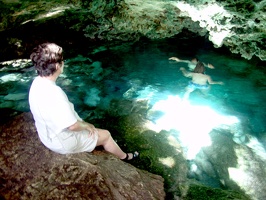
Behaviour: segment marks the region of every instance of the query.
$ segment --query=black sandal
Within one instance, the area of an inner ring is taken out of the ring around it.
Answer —
[[[129,153],[126,153],[126,157],[123,159],[120,160],[127,162],[130,162],[137,159],[139,157],[140,153],[139,154],[136,150],[133,154],[132,152],[133,155],[131,159],[129,159]]]

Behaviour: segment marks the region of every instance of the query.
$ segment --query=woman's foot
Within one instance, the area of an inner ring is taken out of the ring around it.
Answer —
[[[127,162],[132,161],[139,157],[139,153],[136,151],[133,153],[126,153],[126,157],[120,160]]]

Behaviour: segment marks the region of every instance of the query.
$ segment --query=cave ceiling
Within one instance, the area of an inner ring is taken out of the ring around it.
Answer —
[[[186,30],[207,38],[213,43],[214,47],[218,48],[223,46],[228,48],[232,53],[238,54],[247,59],[256,57],[263,61],[266,61],[266,50],[265,46],[266,42],[266,0],[193,0],[179,1],[157,0],[93,0],[89,1],[83,0],[63,0],[59,1],[39,0],[28,1],[24,0],[2,0],[0,3],[1,14],[0,31],[3,32],[25,27],[26,28],[31,24],[47,26],[51,21],[61,26],[64,25],[68,30],[82,33],[84,36],[93,40],[115,40],[128,41],[137,40],[142,37],[153,39],[169,38],[177,35],[183,31]],[[16,38],[5,38],[9,41],[21,45],[19,33]]]

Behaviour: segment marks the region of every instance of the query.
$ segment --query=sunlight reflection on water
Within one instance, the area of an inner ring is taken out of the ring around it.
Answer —
[[[188,148],[186,158],[189,159],[194,159],[195,157],[202,147],[211,145],[211,139],[209,135],[213,128],[218,126],[222,124],[229,125],[239,123],[238,117],[231,116],[227,116],[219,114],[215,110],[208,106],[195,105],[191,105],[189,101],[183,100],[177,95],[175,96],[170,96],[165,100],[161,100],[155,103],[151,109],[151,111],[160,111],[165,114],[154,121],[156,122],[147,124],[149,128],[157,132],[164,130],[171,131],[169,130],[173,129],[179,132],[178,138],[182,146]]]

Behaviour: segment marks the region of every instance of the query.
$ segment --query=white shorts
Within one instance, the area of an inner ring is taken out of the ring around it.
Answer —
[[[88,131],[87,130],[81,131],[71,131],[66,129],[58,134],[54,138],[46,140],[45,141],[41,138],[42,141],[45,146],[55,152],[62,154],[67,154],[83,152],[90,152],[94,150],[96,146],[98,139],[98,134],[93,135],[95,136],[90,136]]]

